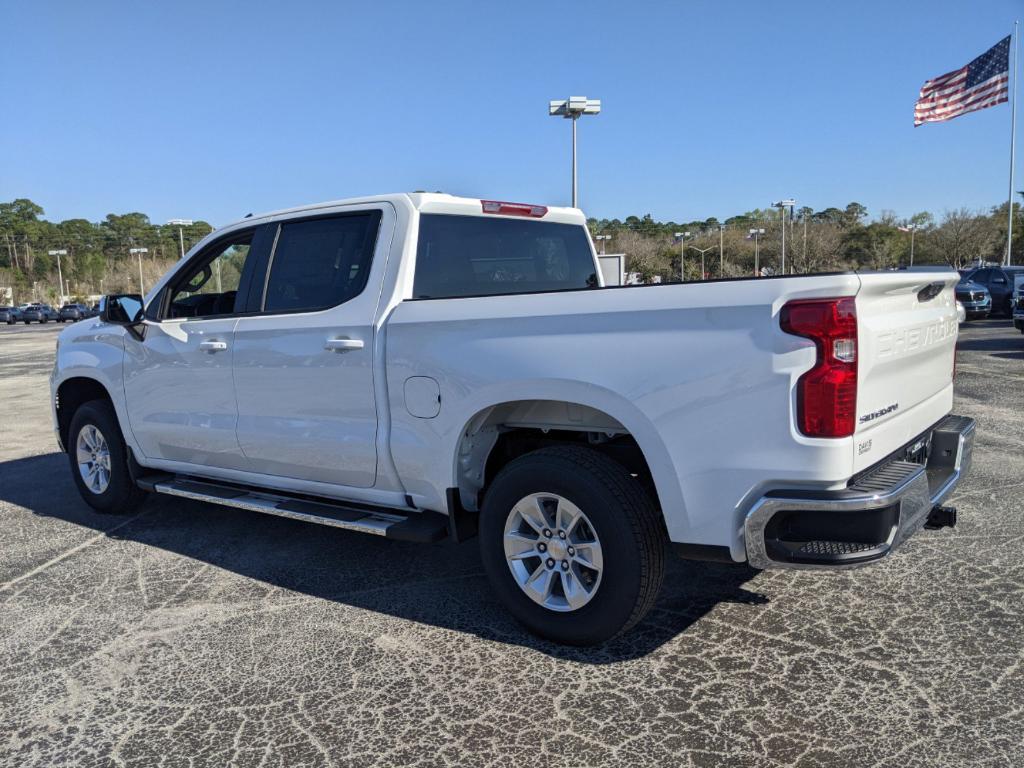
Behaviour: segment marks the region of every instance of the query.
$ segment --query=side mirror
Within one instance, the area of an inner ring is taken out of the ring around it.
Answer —
[[[102,322],[124,326],[137,339],[141,341],[144,337],[137,326],[143,318],[143,297],[138,294],[115,294],[104,296],[100,301],[100,318]]]
[[[138,294],[113,294],[102,297],[100,305],[100,317],[105,322],[120,325],[130,325],[141,319],[143,308],[143,297]]]

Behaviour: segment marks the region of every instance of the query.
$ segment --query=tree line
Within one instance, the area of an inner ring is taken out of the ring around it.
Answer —
[[[150,287],[180,256],[182,240],[186,251],[214,228],[208,223],[200,220],[182,228],[179,238],[179,226],[154,224],[144,213],[108,214],[100,223],[77,218],[56,222],[46,221],[44,208],[29,199],[22,198],[0,204],[0,288],[10,287],[16,303],[35,300],[56,303],[62,294],[77,300],[104,293],[139,291],[140,269],[144,288]],[[61,258],[58,271],[58,256],[51,256],[49,251],[67,251]],[[64,291],[58,287],[58,273],[65,281]],[[131,249],[146,248],[145,254],[132,254]]]
[[[911,247],[914,265],[939,264],[961,269],[977,262],[1001,262],[1005,254],[1007,227],[1007,203],[980,212],[964,208],[944,211],[938,218],[926,210],[904,219],[885,209],[872,219],[864,206],[854,201],[843,208],[830,207],[817,211],[807,206],[786,213],[785,273],[800,274],[861,269],[889,269],[911,265]],[[716,218],[690,222],[656,221],[650,215],[613,219],[587,219],[592,233],[606,251],[627,254],[627,271],[638,273],[642,280],[678,280],[684,267],[687,280],[752,275],[756,269],[765,274],[779,274],[782,258],[782,220],[778,209],[756,209],[721,221]],[[1020,221],[1020,204],[1015,203],[1012,261],[1019,264],[1024,256],[1024,222]]]
[[[144,213],[108,214],[100,223],[77,218],[56,222],[47,221],[43,207],[25,198],[0,203],[0,288],[11,287],[15,302],[35,300],[56,302],[63,293],[80,300],[105,292],[138,292],[141,267],[143,288],[149,288],[180,256],[179,226],[153,223]],[[800,274],[857,269],[887,269],[910,264],[912,238],[914,264],[946,264],[959,269],[979,261],[1001,261],[1006,247],[1007,204],[984,211],[949,210],[936,217],[925,211],[904,219],[885,209],[872,219],[864,206],[854,201],[843,208],[830,207],[818,210],[803,206],[786,217],[786,271]],[[765,273],[778,273],[781,263],[781,218],[777,209],[757,209],[720,221],[716,218],[689,222],[655,221],[650,214],[619,219],[588,219],[588,226],[602,248],[627,254],[627,271],[638,273],[642,280],[678,280],[683,268],[687,280],[752,275],[757,267]],[[213,229],[202,220],[180,228],[186,251]],[[1024,224],[1014,225],[1013,264],[1024,258]],[[63,292],[58,286],[58,259],[48,253],[64,249],[59,271],[66,283]],[[141,258],[130,250],[146,248]],[[681,242],[676,233],[689,233]],[[1013,205],[1018,218],[1020,204]]]

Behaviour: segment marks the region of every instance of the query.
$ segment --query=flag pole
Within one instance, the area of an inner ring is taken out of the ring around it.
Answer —
[[[1005,266],[1011,265],[1013,217],[1014,173],[1014,161],[1015,139],[1017,83],[1018,61],[1018,21],[1014,21],[1013,34],[1013,64],[1012,89],[1011,122],[1010,158],[1009,181],[1008,210],[1008,230]]]

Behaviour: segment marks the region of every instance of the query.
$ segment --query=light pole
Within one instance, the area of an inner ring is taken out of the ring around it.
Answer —
[[[137,254],[138,256],[140,288],[140,294],[144,296],[145,294],[142,267],[142,254],[148,253],[148,249],[143,247],[143,248],[130,248],[130,254]]]
[[[910,249],[909,266],[913,266],[914,260],[914,242],[916,230],[920,228],[921,225],[916,223],[912,223],[904,227],[899,227],[900,230],[906,232],[910,232]]]
[[[765,230],[762,228],[753,228],[749,230],[749,236],[754,238],[755,246],[755,265],[754,276],[760,276],[759,263],[759,236],[764,234]]]
[[[694,250],[699,252],[701,255],[701,280],[707,279],[706,278],[705,259],[705,255],[708,251],[713,250],[717,247],[713,246],[703,249],[690,245],[689,247]]]
[[[685,232],[676,232],[674,236],[679,241],[681,249],[681,267],[680,265],[681,282],[685,282],[685,249],[686,247],[685,242],[686,238],[690,236],[690,231]]]
[[[724,231],[725,227],[724,223],[719,225],[720,235],[720,241],[719,245],[720,257],[720,277],[724,277]]]
[[[785,208],[788,207],[792,208],[795,204],[795,199],[786,199],[774,202],[771,207],[778,207],[780,211],[781,233],[781,247],[780,270],[781,274],[785,275],[786,235],[785,230],[786,226],[785,217]]]
[[[181,219],[172,219],[167,222],[168,225],[176,226],[178,227],[181,258],[184,258],[185,252],[183,238],[183,226],[193,226],[193,220]]]
[[[611,239],[611,235],[596,235],[593,239],[600,242],[600,254],[604,255],[606,251],[606,242]]]
[[[576,120],[583,115],[596,115],[600,113],[601,107],[601,101],[580,96],[573,96],[566,100],[549,100],[549,115],[563,117],[572,121],[572,207],[577,208],[577,165]]]
[[[807,217],[806,213],[802,213],[803,235],[803,241],[802,256],[804,264],[804,269],[808,269],[807,256]]]
[[[62,276],[61,260],[61,256],[67,256],[67,249],[59,249],[57,250],[49,250],[48,255],[57,257],[59,285],[60,301],[61,306],[65,303],[63,294],[64,292],[64,284]]]

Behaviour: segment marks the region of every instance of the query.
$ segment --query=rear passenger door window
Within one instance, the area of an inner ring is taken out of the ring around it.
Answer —
[[[265,313],[280,313],[324,310],[344,303],[359,295],[366,285],[380,221],[380,211],[365,211],[348,215],[283,223],[279,230],[268,273],[262,308]]]

